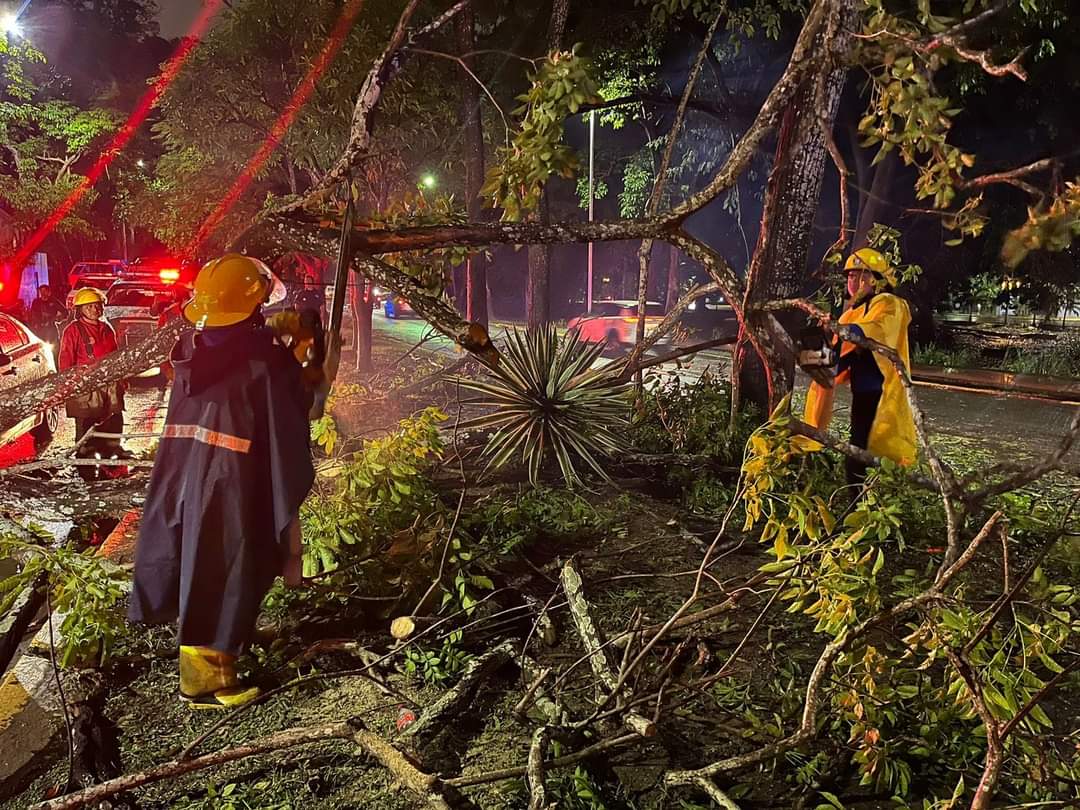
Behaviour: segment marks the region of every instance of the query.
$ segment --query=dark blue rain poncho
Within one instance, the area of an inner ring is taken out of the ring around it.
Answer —
[[[206,646],[235,656],[241,653],[251,639],[262,598],[282,569],[288,550],[287,530],[314,482],[307,415],[311,399],[301,381],[301,367],[257,316],[241,324],[184,337],[172,352],[175,379],[164,432],[157,452],[139,534],[129,618],[135,622],[160,623],[178,620],[180,645]]]

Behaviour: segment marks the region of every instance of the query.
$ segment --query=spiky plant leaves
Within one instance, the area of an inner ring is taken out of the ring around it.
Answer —
[[[461,386],[479,395],[468,401],[491,411],[466,422],[461,427],[495,429],[483,453],[488,459],[487,469],[499,469],[517,458],[526,467],[531,483],[536,484],[545,460],[553,456],[568,487],[581,483],[582,468],[608,478],[599,460],[618,452],[624,445],[621,437],[628,431],[629,387],[614,368],[591,368],[603,351],[603,345],[585,343],[574,333],[560,338],[553,326],[524,333],[514,330],[508,333],[500,364],[489,367],[490,380],[459,379]]]

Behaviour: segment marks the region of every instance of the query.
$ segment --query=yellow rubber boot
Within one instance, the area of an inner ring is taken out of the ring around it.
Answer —
[[[205,709],[225,709],[243,705],[259,695],[258,687],[245,687],[240,685],[235,670],[235,657],[206,647],[181,646],[179,658],[180,680],[180,698],[194,708]]]

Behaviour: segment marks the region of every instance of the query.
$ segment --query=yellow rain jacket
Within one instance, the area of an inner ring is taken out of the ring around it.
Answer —
[[[916,456],[916,435],[913,418],[899,375],[891,362],[876,352],[873,356],[884,379],[881,396],[871,430],[867,450],[875,456],[888,458],[905,466],[914,463]],[[908,328],[911,318],[907,302],[890,293],[875,294],[867,303],[861,303],[843,313],[839,320],[840,324],[860,327],[865,336],[895,350],[910,374]],[[810,385],[803,420],[818,429],[827,430],[832,415],[835,388],[827,388],[815,382]],[[841,348],[841,357],[857,349],[855,344],[844,342]],[[837,384],[847,382],[851,372],[844,372],[835,379]]]

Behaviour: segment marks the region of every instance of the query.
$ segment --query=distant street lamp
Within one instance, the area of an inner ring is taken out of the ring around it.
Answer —
[[[18,17],[15,13],[6,13],[0,22],[5,34],[10,37],[21,37],[23,33]]]
[[[136,162],[136,166],[141,169],[146,167],[144,166],[146,165],[144,160],[140,158]]]
[[[16,11],[5,13],[0,19],[0,28],[9,37],[21,37],[24,35],[20,20],[22,15],[29,5],[32,0],[23,0]]]
[[[424,188],[431,189],[435,188],[437,184],[437,180],[434,175],[429,173],[424,175],[421,179],[421,184]]]

